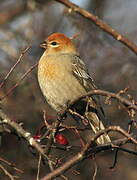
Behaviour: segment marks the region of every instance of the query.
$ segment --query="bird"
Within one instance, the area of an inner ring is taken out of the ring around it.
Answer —
[[[56,112],[60,112],[67,108],[69,102],[71,102],[77,98],[85,94],[91,90],[97,89],[94,81],[89,74],[85,64],[81,58],[73,42],[72,38],[67,37],[65,34],[59,33],[57,32],[50,35],[42,42],[40,46],[44,48],[44,52],[40,59],[38,63],[38,82],[41,90],[47,102]],[[104,113],[102,107],[101,108],[99,97],[93,96],[88,98],[88,102],[83,100],[74,104],[76,111],[81,114],[87,119],[92,130],[96,134],[100,130],[104,130],[105,128],[102,121],[104,118]],[[96,143],[101,145],[107,143],[111,143],[110,137],[106,134],[102,134],[96,141]]]

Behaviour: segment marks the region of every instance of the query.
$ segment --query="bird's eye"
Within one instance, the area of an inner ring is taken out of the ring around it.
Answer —
[[[58,43],[54,41],[54,42],[51,43],[51,45],[56,46],[58,45]]]

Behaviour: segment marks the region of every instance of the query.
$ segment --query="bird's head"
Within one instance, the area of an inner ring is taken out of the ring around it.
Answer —
[[[59,33],[55,33],[51,34],[43,43],[42,42],[40,46],[45,49],[47,54],[63,53],[76,53],[76,49],[71,39],[64,35],[65,34]]]

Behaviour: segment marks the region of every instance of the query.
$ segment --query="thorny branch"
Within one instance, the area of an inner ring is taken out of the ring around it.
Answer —
[[[118,148],[119,143],[112,145],[114,144],[99,145],[101,146],[92,147],[93,141],[94,143],[96,139],[102,135],[102,134],[111,132],[112,131],[118,132],[127,138],[127,140],[131,142],[136,145],[137,145],[137,140],[135,139],[129,134],[121,128],[118,126],[110,126],[104,130],[98,131],[99,132],[95,134],[89,143],[86,144],[82,151],[77,154],[78,155],[73,156],[70,160],[66,162],[61,166],[56,169],[40,180],[49,180],[58,176],[66,171],[70,168],[72,167],[84,159],[85,159],[102,151],[107,150],[111,150],[115,148]]]
[[[96,16],[82,8],[81,8],[75,4],[68,0],[54,0],[59,2],[70,8],[69,12],[72,12],[73,11],[77,13],[90,20],[91,21],[100,28],[104,31],[111,35],[111,36],[125,45],[137,55],[137,45],[135,44],[124,36],[114,29],[112,28],[103,21]]]
[[[89,143],[86,144],[81,152],[74,156],[67,162],[50,173],[41,180],[47,180],[58,176],[68,170],[68,169],[72,167],[79,162],[88,157],[104,150],[112,149],[116,148],[116,149],[120,150],[137,155],[137,153],[133,151],[118,147],[121,145],[128,142],[132,142],[132,143],[137,145],[137,140],[134,138],[128,133],[119,127],[117,126],[110,126],[104,130],[100,131],[96,134],[94,136]],[[109,98],[113,98],[117,99],[120,103],[127,107],[127,108],[137,110],[137,106],[134,100],[134,103],[121,96],[120,93],[117,93],[117,94],[106,91],[100,90],[93,90],[76,99],[72,102],[71,101],[68,107],[62,114],[67,113],[65,112],[70,112],[69,109],[75,102],[83,98],[88,96],[99,95],[106,96]],[[111,144],[103,146],[98,146],[92,149],[91,149],[93,142],[103,134],[106,133],[110,133],[108,132],[113,131],[118,132],[124,136],[126,137],[126,141],[122,141],[117,143],[114,144],[116,145]]]

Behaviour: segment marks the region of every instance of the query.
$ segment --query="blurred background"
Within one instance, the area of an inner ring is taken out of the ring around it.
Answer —
[[[59,32],[64,33],[70,37],[77,33],[81,34],[74,40],[82,58],[85,62],[91,75],[100,89],[116,92],[129,86],[129,92],[136,100],[137,96],[137,59],[136,55],[123,45],[97,27],[90,21],[75,13],[67,10],[69,9],[57,2],[52,0],[0,0],[0,83],[14,64],[15,64],[21,53],[27,46],[31,45],[30,50],[26,53],[21,61],[5,84],[0,90],[0,97],[3,97],[6,93],[22,76],[30,67],[38,61],[43,52],[39,45],[47,36],[54,32]],[[29,131],[34,135],[38,129],[43,123],[43,110],[46,110],[47,116],[56,118],[55,113],[46,103],[39,88],[37,80],[37,68],[29,74],[25,80],[14,90],[12,94],[4,99],[0,105],[7,114],[14,120],[18,122],[23,122],[25,129]],[[100,0],[70,0],[96,15],[135,43],[137,43],[137,0]],[[34,157],[27,146],[23,141],[19,141],[15,136],[4,133],[0,150],[0,156],[16,164],[16,166],[25,172],[19,175],[20,180],[36,179],[38,159]],[[99,153],[95,158],[96,163],[98,167],[97,172],[96,180],[115,179],[120,180],[124,178],[126,180],[136,180],[137,174],[136,168],[137,162],[137,157],[120,151],[118,155],[118,163],[114,169],[108,169],[112,166],[114,159],[114,152]],[[114,101],[111,105],[105,105],[102,98],[102,103],[104,107],[107,119],[106,126],[113,125],[120,125],[122,128],[127,129],[129,120],[128,114],[122,106],[118,109],[118,103]],[[75,167],[78,173],[74,173],[73,168],[65,175],[71,179],[76,179],[80,180],[87,179],[92,179],[95,168],[95,162],[87,160]],[[41,165],[40,178],[49,171],[46,166]],[[0,179],[4,180],[8,179],[0,169]],[[71,137],[70,144],[75,142],[75,137]],[[9,168],[12,174],[16,173],[14,172]],[[131,148],[136,148],[133,146],[128,146]],[[62,155],[63,152],[58,152]]]

